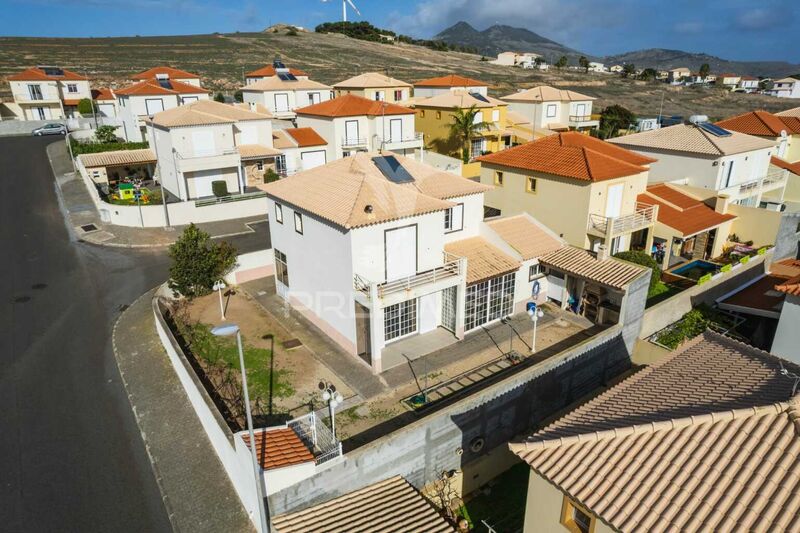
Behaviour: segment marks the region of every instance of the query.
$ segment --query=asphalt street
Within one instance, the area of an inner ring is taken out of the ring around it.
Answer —
[[[17,137],[0,139],[0,232],[5,258],[0,263],[2,302],[0,341],[0,530],[13,532],[42,531],[169,531],[171,526],[115,363],[110,340],[112,326],[122,310],[144,292],[165,280],[169,263],[164,250],[134,250],[97,247],[72,240],[58,205],[55,183],[45,151],[46,144],[63,139]],[[242,252],[267,247],[265,223],[258,233],[229,239]]]

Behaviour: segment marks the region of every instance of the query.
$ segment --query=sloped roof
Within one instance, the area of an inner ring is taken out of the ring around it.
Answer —
[[[352,77],[335,84],[333,88],[370,88],[393,87],[413,87],[409,83],[399,80],[378,72],[368,72]]]
[[[78,156],[81,161],[86,168],[90,168],[136,164],[151,163],[155,163],[157,159],[152,149],[146,148],[147,149],[125,150],[112,151],[90,154],[82,154]]]
[[[199,75],[182,70],[167,66],[157,66],[131,76],[131,80],[142,80],[155,79],[157,75],[161,75],[165,74],[169,76],[170,79],[200,79]]]
[[[277,73],[273,65],[266,65],[258,69],[246,73],[245,77],[269,77],[276,76]],[[288,68],[289,73],[295,76],[307,76],[308,74],[301,70],[293,68]]]
[[[265,471],[315,461],[314,455],[291,428],[280,428],[278,429],[266,429],[255,432],[256,454],[259,464]],[[243,432],[241,436],[246,446],[250,449],[250,440],[248,432]]]
[[[777,116],[786,117],[800,117],[800,106],[792,108],[776,113]]]
[[[454,533],[455,529],[449,525],[425,498],[399,475],[386,480],[346,494],[334,499],[300,511],[272,517],[272,522],[276,533],[299,533],[322,532],[328,533],[375,532],[401,531],[419,533]]]
[[[242,91],[252,92],[275,91],[309,90],[313,89],[326,90],[331,90],[330,86],[308,79],[299,79],[291,81],[287,80],[283,80],[276,76],[271,77],[267,77],[241,88]]]
[[[748,112],[720,121],[715,124],[730,131],[734,131],[750,135],[759,136],[776,137],[780,136],[782,131],[787,131],[787,133],[792,133],[792,129],[783,122],[781,118],[762,110]]]
[[[116,95],[164,95],[209,93],[210,91],[206,89],[172,79],[168,80],[171,88],[162,87],[155,79],[147,79],[124,88],[115,90]]]
[[[798,82],[799,80],[793,77],[785,77],[787,78],[777,79],[779,80],[774,80],[774,83],[785,83],[789,84]]]
[[[800,475],[797,398],[792,398],[794,380],[781,374],[782,365],[796,375],[800,370],[796,365],[708,330],[656,363],[644,369],[520,443],[509,446],[537,472],[615,529],[626,531],[781,531],[796,529],[800,503],[796,493]]]
[[[459,257],[465,257],[467,261],[467,284],[472,284],[515,271],[519,268],[520,263],[490,243],[482,237],[478,236],[452,242],[445,245],[445,251]]]
[[[527,213],[489,221],[485,223],[506,242],[519,253],[523,260],[528,260],[541,257],[559,249],[565,245],[563,241],[558,238]]]
[[[643,166],[656,160],[618,147],[601,140],[576,132],[564,132],[545,137],[522,145],[479,157],[478,161],[520,169],[544,173],[586,181],[598,181],[639,174],[648,170]]]
[[[386,102],[381,102],[364,98],[353,94],[346,94],[333,99],[304,107],[295,110],[297,115],[306,115],[330,117],[340,117],[359,116],[364,115],[368,116],[401,115],[414,114],[413,110],[409,108]]]
[[[414,107],[429,107],[449,109],[455,107],[461,109],[469,108],[473,106],[477,108],[491,108],[499,106],[507,106],[507,103],[489,96],[477,98],[468,92],[459,90],[445,93],[426,98],[415,99],[413,103]]]
[[[647,186],[646,192],[638,195],[637,200],[640,203],[659,206],[657,217],[657,221],[676,230],[685,238],[715,228],[726,222],[738,218],[734,215],[718,213],[702,201],[694,198],[664,183]]]
[[[272,114],[268,108],[262,104],[258,103],[248,102],[236,102],[229,104],[236,108],[257,113],[264,115],[268,118],[273,118]]]
[[[569,90],[557,89],[550,86],[542,85],[514,93],[501,97],[501,100],[517,102],[536,102],[559,101],[580,101],[595,100],[596,98],[573,91]]]
[[[477,80],[454,74],[444,76],[431,78],[418,81],[413,84],[416,87],[488,87],[487,83]]]
[[[165,127],[175,127],[233,123],[241,121],[269,120],[269,116],[236,107],[232,105],[209,100],[200,100],[157,113],[153,117],[152,122],[157,125]]]
[[[239,153],[242,160],[255,159],[280,155],[282,152],[274,148],[259,144],[246,144],[242,145],[238,145],[236,148]]]
[[[327,145],[327,141],[322,137],[311,127],[305,127],[301,128],[291,128],[282,130],[292,138],[295,144],[299,147],[306,147]]]
[[[345,229],[355,228],[442,210],[452,207],[453,203],[420,193],[412,184],[402,185],[388,181],[371,159],[379,154],[362,152],[355,155],[332,162],[265,185],[259,185],[271,198],[294,206]],[[400,156],[395,156],[413,177],[414,172],[409,163],[410,159]]]
[[[285,130],[281,129],[273,129],[272,133],[273,141],[273,146],[278,149],[294,148],[298,146],[297,145],[293,138],[287,134]]]
[[[540,264],[617,289],[622,289],[644,272],[647,268],[613,258],[607,258],[603,260],[597,259],[596,255],[586,250],[571,246],[565,246],[540,258]]]
[[[49,75],[41,68],[37,67],[33,67],[7,77],[7,81],[83,81],[88,80],[88,78],[67,69],[61,69],[63,72],[63,76]]]
[[[772,156],[770,160],[770,164],[778,167],[782,169],[787,170],[793,174],[800,176],[800,162],[790,163],[783,159],[776,156]]]
[[[612,143],[634,149],[640,148],[718,156],[735,154],[749,151],[775,147],[775,142],[733,131],[730,136],[718,137],[694,125],[679,124],[667,127],[610,139],[608,141]]]
[[[778,291],[795,296],[800,296],[800,259],[793,259],[789,258],[775,263],[771,266],[771,272],[778,274],[786,274],[787,279],[774,287]]]
[[[96,101],[112,101],[116,99],[111,89],[107,88],[100,88],[96,89],[91,89],[92,98]]]

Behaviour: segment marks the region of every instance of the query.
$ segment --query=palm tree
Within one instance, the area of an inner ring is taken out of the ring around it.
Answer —
[[[470,108],[466,109],[454,107],[450,127],[450,137],[456,140],[462,148],[461,156],[464,162],[469,162],[469,155],[470,141],[480,130],[490,126],[487,122],[481,120],[476,122],[475,118],[480,112],[474,103]]]

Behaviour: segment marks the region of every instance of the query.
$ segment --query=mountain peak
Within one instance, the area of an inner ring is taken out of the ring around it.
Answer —
[[[565,55],[577,58],[581,53],[524,28],[518,28],[501,24],[495,24],[481,31],[477,30],[467,22],[461,21],[435,35],[433,39],[443,41],[453,45],[469,46],[475,48],[484,55],[495,55],[500,52],[514,50],[538,53],[547,57],[558,55]]]

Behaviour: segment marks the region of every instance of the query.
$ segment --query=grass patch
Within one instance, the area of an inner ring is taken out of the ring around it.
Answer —
[[[659,343],[671,349],[675,349],[685,341],[694,337],[702,333],[709,328],[726,330],[733,327],[734,324],[732,318],[720,312],[705,305],[701,305],[687,313],[677,322],[665,330],[658,334],[655,340]]]
[[[522,531],[523,527],[527,496],[528,478],[530,474],[530,467],[526,464],[520,462],[490,482],[473,497],[465,503],[467,517],[476,531],[485,531],[482,520],[498,531]]]
[[[646,303],[646,307],[650,307],[665,300],[682,291],[684,289],[667,284],[660,280],[648,293],[648,297]]]

